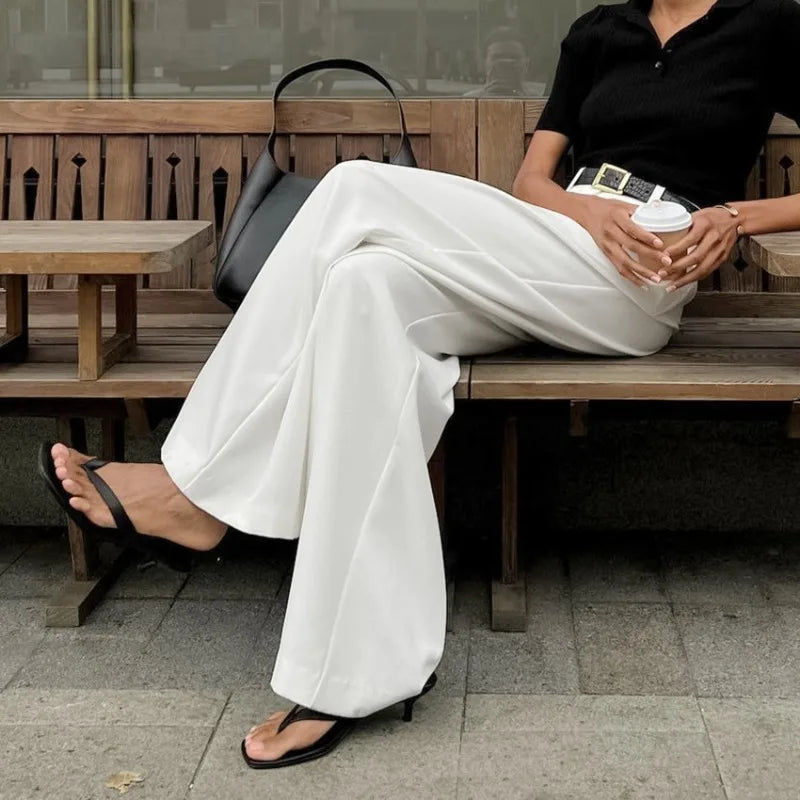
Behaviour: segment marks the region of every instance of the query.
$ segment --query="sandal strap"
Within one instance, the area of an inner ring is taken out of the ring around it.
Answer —
[[[90,481],[108,507],[120,533],[127,536],[135,536],[137,532],[126,511],[113,491],[104,480],[96,471],[105,466],[108,462],[96,458],[86,462],[81,465]]]
[[[295,705],[282,721],[278,728],[278,732],[282,732],[290,725],[296,722],[305,721],[330,721],[334,722],[341,721],[341,717],[327,714],[310,709],[299,705]]]

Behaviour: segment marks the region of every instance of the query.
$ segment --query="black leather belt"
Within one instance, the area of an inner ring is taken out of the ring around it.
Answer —
[[[599,190],[609,193],[631,197],[644,203],[649,201],[657,185],[634,176],[628,171],[610,164],[604,164],[599,168],[584,168],[573,185],[590,185]],[[666,201],[678,203],[691,213],[699,210],[699,206],[687,199],[666,190],[660,198]]]

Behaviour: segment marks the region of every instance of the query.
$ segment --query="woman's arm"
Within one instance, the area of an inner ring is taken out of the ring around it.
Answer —
[[[800,193],[785,197],[774,199],[747,201],[731,203],[740,213],[738,220],[745,234],[754,235],[782,231],[800,230]]]
[[[632,222],[631,217],[635,210],[633,204],[567,192],[552,179],[570,142],[564,134],[548,130],[537,130],[534,134],[528,151],[513,183],[512,194],[520,200],[557,212],[569,217],[584,227],[622,275],[640,286],[647,286],[642,277],[659,282],[661,277],[629,256],[630,252],[636,253],[640,260],[658,258],[662,255],[663,242],[655,235],[644,230]]]
[[[740,233],[753,235],[786,230],[800,230],[800,193],[785,198],[736,202],[727,204],[739,212],[738,216],[732,216],[728,210],[716,207],[701,210],[693,215],[694,222],[689,234],[666,251],[674,262],[659,272],[664,279],[675,281],[669,289],[673,291],[689,283],[701,280],[711,274],[729,258]]]

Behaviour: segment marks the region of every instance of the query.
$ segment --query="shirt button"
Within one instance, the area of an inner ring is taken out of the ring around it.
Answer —
[[[655,69],[660,70],[662,70],[664,66],[664,62],[659,60],[655,64]]]

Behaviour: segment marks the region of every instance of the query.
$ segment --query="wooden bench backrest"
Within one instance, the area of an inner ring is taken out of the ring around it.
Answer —
[[[171,101],[98,101],[92,102],[0,101],[0,178],[6,188],[0,219],[206,219],[214,221],[218,239],[227,224],[248,172],[263,149],[273,121],[269,102]],[[281,104],[276,155],[281,166],[307,176],[321,176],[337,162],[364,154],[374,159],[385,159],[396,147],[398,124],[396,107],[382,101],[300,101]],[[473,100],[433,102],[422,100],[405,103],[408,130],[420,166],[472,177],[476,177],[475,104]],[[207,259],[164,276],[151,276],[147,286],[156,289],[206,289],[211,286],[214,265]],[[44,276],[35,280],[34,288],[71,288],[75,279]]]
[[[218,238],[226,226],[249,170],[262,150],[272,123],[271,104],[264,101],[0,101],[0,181],[4,188],[0,213],[2,219],[208,219],[214,221]],[[508,190],[543,107],[543,101],[446,99],[404,101],[411,141],[420,166],[472,177]],[[395,105],[379,100],[297,100],[280,104],[277,156],[282,166],[309,176],[320,176],[336,163],[364,153],[373,159],[386,158],[396,144],[397,119]],[[776,119],[761,162],[750,181],[751,196],[777,196],[800,190],[800,130],[788,120]],[[800,280],[769,277],[754,269],[738,272],[726,266],[706,288],[730,292],[799,292]],[[156,290],[209,290],[214,266],[209,256],[164,276],[152,276],[144,287]],[[34,278],[36,289],[71,289],[74,281],[68,277]]]

